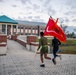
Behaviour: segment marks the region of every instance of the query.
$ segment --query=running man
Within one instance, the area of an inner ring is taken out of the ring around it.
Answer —
[[[47,56],[48,52],[48,44],[47,39],[48,38],[44,37],[44,33],[42,32],[40,32],[40,36],[41,38],[39,40],[39,45],[37,51],[40,49],[40,58],[42,65],[41,63],[40,67],[45,67],[44,61],[44,58],[46,59],[51,60],[51,58]],[[44,57],[43,59],[43,54],[44,56]]]
[[[58,55],[56,54],[59,49],[59,45],[61,45],[61,43],[55,36],[53,40],[52,40],[53,52],[54,58],[52,60],[55,65],[56,65],[56,57],[60,57],[61,60],[61,55]]]

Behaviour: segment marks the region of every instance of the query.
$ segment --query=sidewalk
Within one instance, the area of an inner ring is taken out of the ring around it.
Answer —
[[[44,62],[45,60],[45,66],[47,67],[43,68],[39,66],[41,62],[40,63],[40,58],[38,53],[36,57],[34,57],[35,55],[35,53],[27,51],[25,47],[22,46],[18,43],[14,41],[8,40],[7,45],[8,43],[8,47],[7,54],[6,56],[0,56],[0,75],[76,75],[76,55],[72,55],[62,54],[62,59],[61,61],[58,57],[57,60],[57,65],[54,65],[51,60],[46,60],[45,58]],[[48,55],[51,56],[52,59],[53,55],[51,54]]]

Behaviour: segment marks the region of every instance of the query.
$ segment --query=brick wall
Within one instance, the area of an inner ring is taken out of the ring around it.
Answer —
[[[27,42],[28,44],[32,42],[36,42],[36,36],[27,36]]]
[[[14,34],[16,35],[11,35],[11,40],[15,40],[16,42],[17,38],[17,36],[20,34]]]
[[[7,45],[7,36],[5,35],[0,35],[0,55],[6,55]]]
[[[5,35],[0,35],[0,43],[5,42],[7,43],[7,36]]]

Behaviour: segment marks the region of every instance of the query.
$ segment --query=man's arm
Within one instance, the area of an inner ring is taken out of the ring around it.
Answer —
[[[52,41],[52,47],[54,44],[52,39]]]
[[[61,43],[58,39],[58,45],[61,45]]]
[[[41,45],[41,40],[39,38],[39,43],[37,51],[38,51]]]

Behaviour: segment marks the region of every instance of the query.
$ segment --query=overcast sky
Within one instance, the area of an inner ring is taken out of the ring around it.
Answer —
[[[54,19],[59,18],[59,22],[64,22],[64,25],[65,23],[68,27],[68,25],[75,26],[76,24],[76,0],[0,0],[0,16],[3,15],[5,15],[13,19],[22,20],[34,21],[39,22],[43,22],[47,23],[50,16],[52,16]]]

